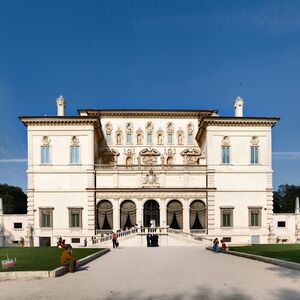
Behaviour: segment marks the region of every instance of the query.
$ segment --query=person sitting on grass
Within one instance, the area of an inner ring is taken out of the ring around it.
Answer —
[[[71,273],[75,272],[76,268],[76,263],[77,259],[72,253],[72,246],[68,244],[66,244],[64,250],[61,256],[61,265],[64,266],[68,267],[70,273],[71,271]]]

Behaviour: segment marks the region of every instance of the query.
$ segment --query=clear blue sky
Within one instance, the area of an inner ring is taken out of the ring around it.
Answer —
[[[233,100],[240,95],[245,99],[245,116],[280,116],[281,120],[273,130],[273,149],[274,187],[284,183],[300,185],[300,137],[299,130],[300,90],[300,1],[164,1],[160,0],[114,1],[52,1],[19,1],[0,1],[0,182],[16,185],[26,189],[26,160],[27,155],[26,130],[17,117],[21,115],[56,115],[56,97],[61,94],[68,100],[67,114],[75,116],[77,108],[149,108],[218,109],[223,116],[233,116]]]

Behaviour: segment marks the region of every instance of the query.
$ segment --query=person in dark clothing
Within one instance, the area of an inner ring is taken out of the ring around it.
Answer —
[[[114,232],[112,232],[112,238],[113,248],[117,248],[117,234]]]
[[[147,247],[151,247],[150,236],[149,232],[146,236],[147,242]]]

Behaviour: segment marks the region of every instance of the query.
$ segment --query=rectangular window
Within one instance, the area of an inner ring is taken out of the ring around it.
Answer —
[[[70,149],[70,163],[73,164],[79,164],[80,162],[80,147],[76,146],[71,146]]]
[[[80,243],[80,238],[71,238],[71,243]]]
[[[249,211],[249,225],[250,227],[254,227],[261,226],[261,208],[250,208]]]
[[[50,164],[50,147],[48,146],[42,146],[41,149],[41,164]]]
[[[152,145],[152,133],[147,133],[147,143],[148,145]]]
[[[228,146],[222,146],[222,164],[229,164],[230,162],[230,147]]]
[[[14,229],[22,229],[22,223],[18,222],[19,223],[14,223]]]
[[[40,211],[40,227],[49,228],[50,228],[54,225],[52,223],[53,213],[52,209],[43,209],[41,210]]]
[[[193,144],[192,134],[190,132],[187,137],[188,141],[187,139],[187,143],[190,145]]]
[[[127,133],[126,138],[126,143],[128,144],[132,144],[132,134],[131,133]]]
[[[81,228],[82,226],[82,209],[72,208],[73,209],[69,209],[69,224],[71,228]]]
[[[173,144],[173,134],[168,134],[168,144]]]
[[[106,138],[107,144],[111,144],[111,133],[106,133]]]
[[[251,164],[258,164],[258,147],[256,146],[251,146]]]
[[[284,221],[278,221],[277,223],[277,227],[286,227],[286,222]]]
[[[233,209],[221,209],[221,227],[233,227]]]

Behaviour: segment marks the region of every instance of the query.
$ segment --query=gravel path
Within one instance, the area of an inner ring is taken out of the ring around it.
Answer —
[[[138,248],[129,247],[113,250],[107,254],[82,267],[78,272],[54,279],[24,280],[13,280],[0,282],[0,299],[81,299],[122,300],[129,299],[149,300],[212,299],[235,299],[239,300],[248,299],[295,299],[300,300],[300,272],[260,262],[229,255],[216,254],[199,247],[184,247]]]

